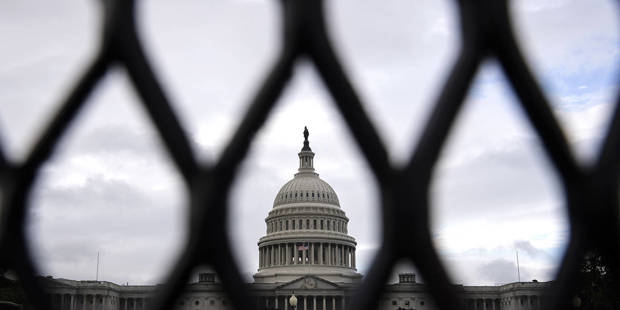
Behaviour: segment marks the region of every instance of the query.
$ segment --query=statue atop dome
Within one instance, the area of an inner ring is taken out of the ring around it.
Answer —
[[[304,126],[304,132],[303,130],[304,140],[304,145],[301,151],[304,152],[312,152],[311,148],[309,146],[308,135],[309,137],[309,132],[306,126]]]

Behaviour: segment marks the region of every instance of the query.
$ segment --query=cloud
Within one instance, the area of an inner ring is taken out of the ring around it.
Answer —
[[[529,241],[519,240],[521,241],[516,241],[515,244],[516,249],[521,250],[527,254],[533,257],[547,257],[548,255],[544,250],[537,248],[532,245],[530,241]]]
[[[517,267],[514,262],[502,259],[497,259],[491,261],[487,263],[483,263],[475,269],[480,276],[481,281],[498,284],[504,284],[508,283],[515,282],[516,275],[517,271]],[[532,278],[527,270],[520,270],[521,278],[523,280]]]
[[[102,273],[102,278],[119,283],[124,282],[153,281],[162,277],[166,266],[175,258],[184,237],[183,221],[186,214],[180,205],[176,205],[155,192],[147,193],[136,187],[123,181],[106,179],[101,177],[93,177],[81,185],[55,187],[51,185],[40,187],[35,191],[28,223],[28,233],[35,259],[44,274],[79,279],[89,276],[97,251],[104,253],[107,273]]]

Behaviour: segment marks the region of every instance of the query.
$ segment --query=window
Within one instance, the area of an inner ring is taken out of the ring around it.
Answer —
[[[320,220],[320,228],[321,230],[324,229],[324,224],[323,220]]]
[[[317,227],[317,221],[315,218],[313,221],[313,229],[316,229]]]

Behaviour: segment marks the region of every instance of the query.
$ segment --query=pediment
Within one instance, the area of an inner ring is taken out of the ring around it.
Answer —
[[[290,290],[300,290],[323,289],[339,289],[338,285],[329,281],[320,278],[315,276],[306,276],[299,278],[290,282],[283,284],[277,287],[277,289]]]

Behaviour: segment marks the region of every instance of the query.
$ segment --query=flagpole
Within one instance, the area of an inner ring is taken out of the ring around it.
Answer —
[[[517,269],[518,277],[518,282],[522,282],[520,280],[520,268],[519,263],[518,250],[515,250],[516,252]]]
[[[96,277],[96,281],[98,281],[99,267],[99,262],[100,258],[99,251],[97,253],[97,262]]]

